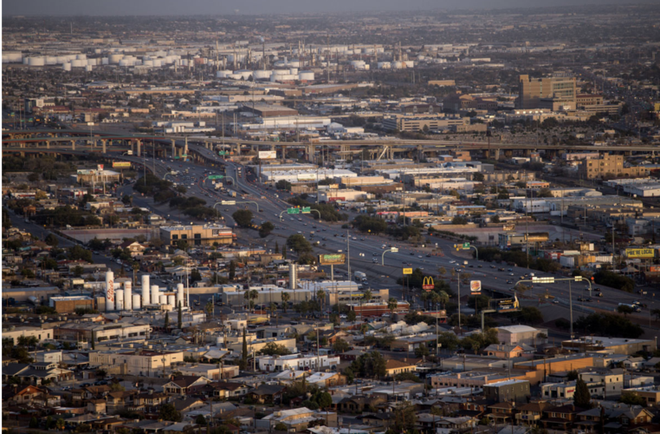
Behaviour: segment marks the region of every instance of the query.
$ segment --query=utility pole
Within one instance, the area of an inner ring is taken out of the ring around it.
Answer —
[[[348,278],[350,282],[351,276],[350,255],[350,234],[348,228],[347,231],[347,264]]]
[[[574,339],[573,322],[573,308],[572,289],[571,280],[569,280],[569,307],[570,327],[570,333],[571,339]]]
[[[457,285],[458,309],[458,319],[459,331],[459,335],[462,335],[461,320],[461,303],[460,282],[460,273],[457,273],[457,281],[458,287]]]

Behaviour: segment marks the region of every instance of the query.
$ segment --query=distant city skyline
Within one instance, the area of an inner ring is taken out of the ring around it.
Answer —
[[[305,13],[370,11],[374,12],[408,10],[471,9],[538,8],[536,7],[607,5],[627,6],[637,4],[652,4],[652,1],[572,0],[548,0],[541,3],[531,3],[526,0],[410,0],[406,2],[395,0],[337,0],[330,2],[303,0],[244,0],[240,2],[232,2],[212,0],[116,0],[112,2],[101,2],[85,0],[36,0],[24,1],[12,0],[3,2],[3,16],[23,15],[30,16],[78,16],[82,15],[105,16],[138,15],[211,15],[244,14]]]

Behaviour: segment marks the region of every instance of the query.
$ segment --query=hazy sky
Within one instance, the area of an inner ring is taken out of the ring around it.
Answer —
[[[294,13],[319,12],[367,11],[424,10],[448,8],[454,9],[525,7],[567,5],[575,5],[632,4],[630,0],[519,0],[330,0],[206,0],[3,0],[2,5],[3,16],[12,15],[169,15],[206,15],[238,13],[246,14]]]

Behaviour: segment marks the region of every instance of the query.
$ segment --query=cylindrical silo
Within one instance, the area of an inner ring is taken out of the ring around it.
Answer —
[[[44,66],[45,64],[45,57],[38,56],[36,57],[30,57],[28,61],[28,65],[31,66]]]
[[[142,293],[142,299],[141,306],[145,306],[150,304],[150,276],[145,274],[146,275],[142,275],[141,280],[142,285],[141,289]]]
[[[151,288],[151,304],[159,304],[159,297],[160,293],[159,288],[157,285],[152,285]]]
[[[304,81],[313,81],[315,77],[313,71],[301,71],[299,74],[299,80]]]
[[[118,311],[124,310],[124,290],[118,289],[115,291],[116,295],[116,310],[120,310]]]
[[[176,296],[174,295],[167,295],[167,304],[173,307],[173,309],[176,305]]]
[[[176,302],[176,306],[178,309],[179,305],[183,307],[185,303],[184,302],[184,287],[183,283],[179,283],[178,285],[177,283]]]
[[[141,308],[141,296],[137,294],[134,294],[132,297],[132,308],[135,310],[140,310]]]
[[[105,299],[106,307],[106,311],[115,311],[115,301],[114,278],[114,273],[111,271],[107,271],[105,278],[106,288]]]
[[[69,62],[65,63],[64,63],[62,68],[63,68],[64,71],[71,71],[71,63],[67,63]]]
[[[105,57],[101,59],[101,64],[104,65],[108,65],[109,63],[109,58]]]
[[[295,263],[291,263],[289,267],[290,288],[290,289],[295,290],[297,287],[297,267]]]
[[[87,65],[86,67],[85,65],[85,71],[88,72],[92,72],[93,68],[91,65]]]
[[[167,295],[159,295],[159,304],[162,305],[166,305],[168,300]]]
[[[128,281],[124,282],[124,309],[129,311],[132,310],[132,303],[133,299],[132,288],[132,283],[131,281]]]

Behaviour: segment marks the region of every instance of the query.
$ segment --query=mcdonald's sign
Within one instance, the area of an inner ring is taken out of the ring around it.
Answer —
[[[430,290],[435,288],[433,287],[435,287],[433,278],[430,276],[425,276],[423,280],[423,283],[422,288],[425,290]]]

